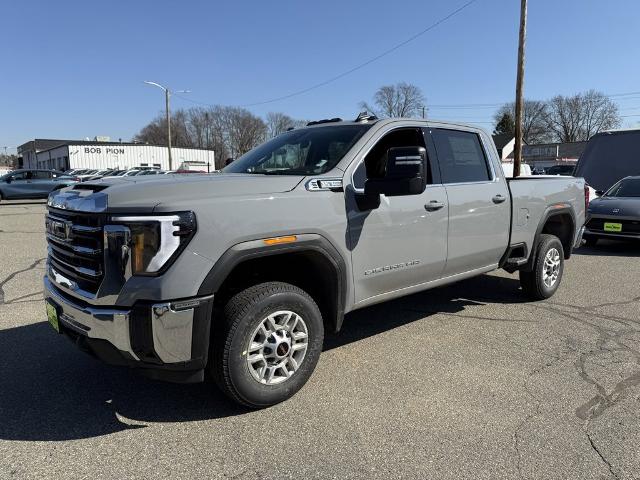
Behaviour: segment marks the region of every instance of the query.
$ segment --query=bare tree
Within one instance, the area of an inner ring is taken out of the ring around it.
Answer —
[[[567,97],[560,95],[556,96],[550,100],[546,118],[547,125],[557,141],[566,142],[585,141],[598,132],[619,126],[621,122],[617,105],[601,92],[591,90],[586,92]]]
[[[290,127],[296,127],[308,123],[303,120],[295,120],[282,113],[268,115],[267,119],[272,122],[268,125],[261,119],[245,109],[226,106],[213,106],[204,108],[200,107],[183,110],[175,110],[172,116],[172,144],[177,147],[194,147],[212,149],[215,153],[215,168],[222,168],[229,157],[236,158],[264,141],[268,133],[273,134],[280,133]],[[163,145],[167,143],[166,122],[164,115],[159,115],[147,125],[134,137],[135,141],[153,144]]]
[[[12,168],[17,167],[18,163],[18,159],[17,155],[13,154],[0,154],[0,166],[5,167]]]
[[[425,103],[425,99],[419,87],[403,82],[393,85],[381,86],[374,95],[373,100],[374,107],[363,101],[359,104],[360,108],[365,109],[375,114],[380,117],[413,117],[421,116]]]
[[[167,141],[167,136],[166,121],[164,115],[155,118],[145,126],[133,137],[133,141],[158,145],[166,145]]]
[[[166,118],[163,114],[156,117],[137,134],[134,137],[134,141],[158,145],[167,145],[167,135]],[[188,121],[187,114],[182,110],[178,110],[172,113],[171,126],[172,145],[176,147],[189,147],[194,146],[188,130]]]
[[[546,117],[547,105],[545,101],[531,100],[524,100],[523,107],[523,126],[522,124],[523,140],[528,144],[542,143],[550,140]],[[496,123],[496,128],[506,115],[512,119],[515,119],[515,102],[504,104],[495,114],[494,119]]]
[[[270,112],[266,114],[265,120],[267,128],[267,134],[268,138],[272,138],[286,131],[294,126],[295,121],[289,116],[283,113],[279,112]]]
[[[223,107],[221,112],[222,122],[226,136],[227,144],[231,157],[236,158],[250,150],[264,140],[267,131],[267,127],[263,120],[245,109],[237,107]]]

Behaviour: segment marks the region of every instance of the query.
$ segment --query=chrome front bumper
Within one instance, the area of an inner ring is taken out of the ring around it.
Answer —
[[[52,301],[58,308],[59,321],[62,327],[86,338],[107,341],[120,352],[137,362],[144,362],[132,345],[132,323],[139,321],[135,316],[140,314],[135,308],[127,309],[87,306],[82,306],[59,292],[46,275],[44,281],[44,289],[45,299]],[[173,364],[192,361],[193,357],[193,344],[195,311],[201,304],[211,301],[214,296],[205,296],[186,300],[157,303],[148,306],[151,326],[152,349],[161,364]]]

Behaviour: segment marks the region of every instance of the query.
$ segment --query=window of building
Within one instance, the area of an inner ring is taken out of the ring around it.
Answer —
[[[457,183],[490,181],[492,177],[479,137],[476,133],[444,129],[433,129],[432,134],[438,157],[443,183]]]

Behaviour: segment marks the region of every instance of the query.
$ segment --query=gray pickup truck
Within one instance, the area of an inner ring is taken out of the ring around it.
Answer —
[[[153,378],[179,382],[199,382],[210,376],[233,400],[254,408],[269,406],[292,396],[307,382],[319,359],[325,330],[340,331],[346,313],[387,300],[458,281],[500,268],[519,273],[523,294],[535,300],[552,296],[562,280],[564,262],[581,239],[585,214],[584,180],[570,177],[531,177],[506,180],[492,140],[483,130],[467,125],[406,119],[380,120],[363,115],[355,121],[325,120],[286,132],[254,149],[215,175],[134,177],[85,182],[49,195],[46,223],[48,246],[47,272],[44,281],[48,320],[56,330],[72,338],[77,345],[109,363],[133,367]]]

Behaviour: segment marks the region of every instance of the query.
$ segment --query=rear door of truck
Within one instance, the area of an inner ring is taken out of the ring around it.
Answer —
[[[448,251],[444,277],[497,266],[508,245],[511,217],[510,196],[507,183],[491,150],[487,146],[488,141],[480,131],[468,130],[462,127],[458,129],[447,126],[442,128],[430,127],[430,135],[436,150],[442,182],[446,188],[449,210]]]

